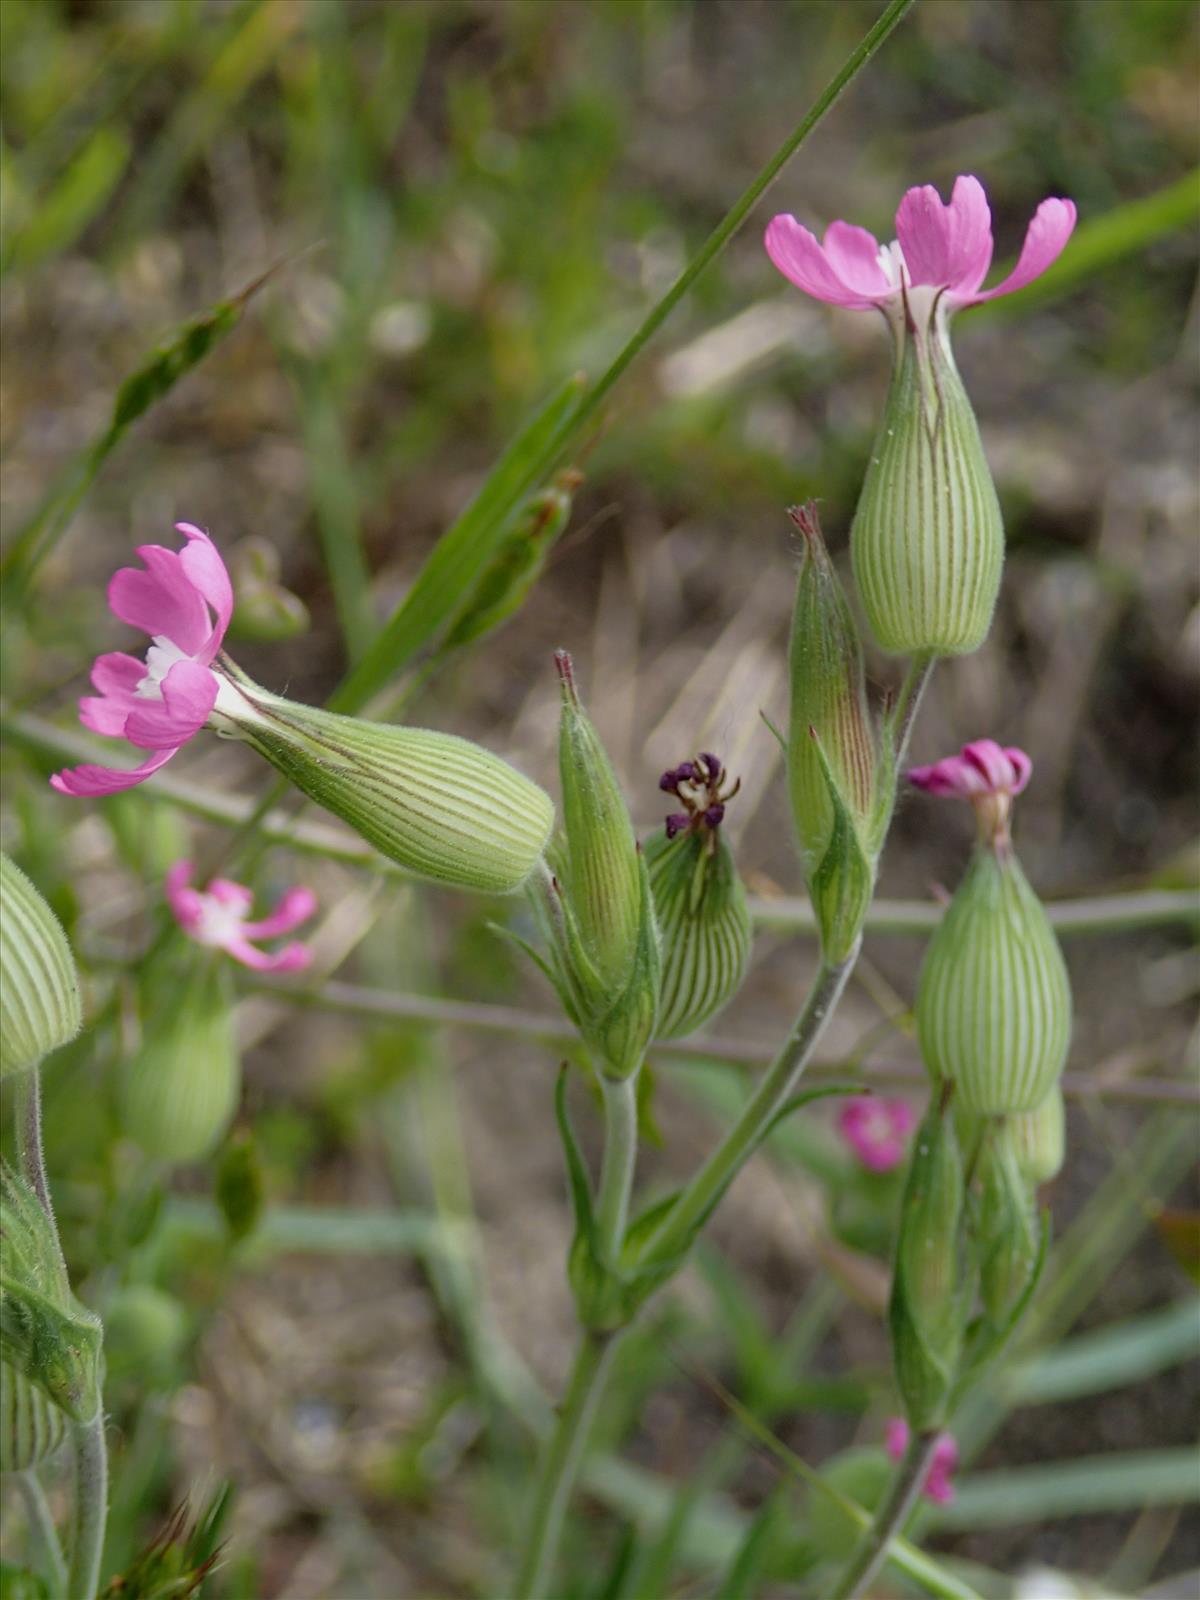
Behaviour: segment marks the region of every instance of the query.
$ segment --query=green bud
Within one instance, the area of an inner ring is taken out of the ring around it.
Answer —
[[[806,877],[811,881],[825,858],[834,830],[836,793],[857,829],[865,828],[871,812],[877,753],[866,696],[862,648],[846,597],[823,540],[815,506],[810,502],[789,513],[804,542],[789,645],[790,719],[787,753],[790,799]]]
[[[308,609],[299,597],[280,583],[280,557],[275,546],[258,536],[242,540],[230,553],[229,567],[235,595],[235,606],[229,630],[231,636],[258,642],[277,642],[293,638],[307,631],[311,623]]]
[[[744,978],[752,942],[752,929],[745,891],[722,828],[701,825],[669,839],[661,830],[645,841],[644,850],[662,946],[662,978],[656,1036],[662,1039],[683,1036],[696,1030],[735,995]]]
[[[236,1242],[253,1233],[261,1217],[265,1202],[265,1185],[256,1143],[249,1130],[238,1130],[226,1143],[219,1162],[215,1187],[218,1206],[224,1218],[230,1239]]]
[[[217,960],[198,954],[182,981],[168,978],[164,967],[147,976],[145,991],[154,1008],[146,1023],[140,1046],[123,1066],[120,1087],[121,1122],[123,1130],[151,1156],[170,1163],[199,1161],[211,1153],[230,1125],[240,1096],[241,1070],[233,1035],[229,983]]]
[[[967,1310],[962,1233],[964,1194],[963,1166],[951,1116],[932,1106],[915,1138],[903,1196],[888,1321],[897,1383],[911,1426],[924,1430],[941,1424],[959,1363]]]
[[[23,872],[5,855],[0,853],[0,1079],[36,1066],[42,1058],[72,1039],[81,1027],[81,1003],[74,958],[61,926],[48,905]]]
[[[479,892],[506,894],[520,889],[543,855],[554,820],[553,804],[544,792],[498,756],[465,739],[443,733],[370,722],[293,703],[259,688],[226,661],[222,669],[230,675],[240,706],[231,699],[220,709],[232,732],[249,743],[303,793],[345,821],[387,857],[420,878]]]
[[[925,1065],[936,1082],[954,1082],[957,1103],[967,1111],[999,1116],[1035,1110],[1055,1088],[1065,1059],[1071,1027],[1071,993],[1063,957],[1046,913],[1010,849],[976,848],[966,874],[928,946],[919,981],[916,1009],[918,1038]]]
[[[102,1331],[99,1319],[78,1302],[72,1293],[53,1222],[28,1182],[6,1165],[0,1168],[0,1358],[76,1421],[89,1422],[97,1413],[101,1400],[101,1355]]]
[[[66,1438],[68,1419],[66,1413],[48,1399],[44,1392],[6,1361],[0,1361],[0,1474],[22,1472],[35,1467],[58,1450]]]
[[[852,526],[851,551],[856,583],[873,633],[884,651],[901,654],[963,654],[977,649],[988,633],[1000,582],[1004,542],[1001,512],[970,402],[957,371],[950,344],[944,307],[919,308],[906,304],[903,323],[896,322],[893,377]]]
[[[178,1358],[188,1337],[189,1319],[186,1307],[174,1296],[150,1284],[132,1284],[118,1291],[107,1307],[105,1319],[106,1352],[112,1377],[137,1376],[140,1382],[165,1375]]]
[[[559,912],[552,931],[559,981],[586,1042],[599,1054],[608,1072],[620,1077],[636,1071],[654,1031],[661,975],[660,945],[645,861],[637,844],[621,790],[604,748],[576,693],[569,657],[562,651],[556,656],[563,696],[560,730],[560,763],[565,841],[561,870],[554,883]]]
[[[980,1192],[976,1238],[981,1294],[987,1318],[996,1328],[1007,1328],[1028,1287],[1038,1259],[1040,1244],[1029,1186],[1019,1170],[1014,1153],[997,1129],[985,1143],[979,1161]]]
[[[1061,1089],[1056,1086],[1035,1110],[1005,1117],[998,1135],[1012,1149],[1019,1170],[1028,1184],[1035,1186],[1048,1182],[1058,1174],[1063,1164],[1065,1152],[1065,1108]]]

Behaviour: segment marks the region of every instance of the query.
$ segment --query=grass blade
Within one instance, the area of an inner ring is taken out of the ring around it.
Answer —
[[[1025,1523],[1035,1525],[1074,1515],[1135,1511],[1148,1506],[1185,1505],[1200,1502],[1200,1452],[1190,1446],[1156,1451],[1120,1453],[973,1474],[956,1481],[954,1503],[935,1516],[938,1529],[999,1527]]]

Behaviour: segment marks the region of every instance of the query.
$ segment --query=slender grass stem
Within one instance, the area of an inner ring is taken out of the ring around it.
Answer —
[[[532,1511],[521,1562],[512,1590],[513,1600],[547,1600],[565,1513],[617,1336],[583,1330],[557,1420],[546,1447],[538,1473]]]
[[[771,1063],[738,1118],[682,1192],[658,1228],[647,1238],[640,1259],[668,1261],[687,1248],[696,1227],[702,1222],[769,1131],[773,1119],[793,1091],[848,980],[858,954],[858,944],[847,959],[837,964],[822,964],[808,997],[779,1052]]]
[[[52,1595],[61,1595],[66,1591],[67,1569],[61,1545],[43,1486],[35,1471],[27,1470],[16,1475],[17,1487],[22,1499],[37,1555],[43,1564]]]
[[[75,1460],[72,1536],[66,1600],[94,1600],[99,1586],[108,1506],[107,1459],[104,1414],[102,1405],[91,1422],[74,1425],[72,1438]]]
[[[872,1524],[837,1581],[824,1600],[853,1600],[864,1592],[886,1559],[891,1540],[903,1531],[923,1485],[937,1441],[937,1432],[918,1433],[914,1431],[910,1436],[904,1457],[899,1464],[889,1492],[876,1514]]]
[[[626,1225],[636,1163],[637,1145],[637,1073],[619,1080],[601,1078],[606,1124],[606,1133],[596,1213],[599,1252],[606,1265],[615,1265],[618,1259]]]

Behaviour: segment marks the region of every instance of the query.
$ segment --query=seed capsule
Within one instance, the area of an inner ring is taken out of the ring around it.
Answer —
[[[929,945],[920,976],[916,1008],[918,1040],[927,1069],[936,1082],[953,1081],[957,1103],[966,1110],[995,1116],[1035,1111],[1055,1088],[1065,1059],[1071,1027],[1071,994],[1064,960],[1046,914],[1011,850],[995,851],[986,844],[976,848],[970,866]]]
[[[971,405],[956,368],[942,305],[916,314],[908,303],[893,321],[895,348],[891,385],[852,526],[851,549],[854,574],[871,629],[882,648],[891,653],[956,655],[975,651],[987,636],[998,592],[1004,555],[1004,538],[1000,507]]]
[[[81,1025],[81,1002],[75,964],[67,939],[54,913],[23,872],[6,855],[0,854],[0,1078],[26,1070],[77,1035]]]

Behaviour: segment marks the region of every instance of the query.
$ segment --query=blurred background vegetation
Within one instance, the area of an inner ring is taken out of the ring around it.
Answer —
[[[10,551],[39,514],[43,556],[5,613],[6,845],[56,903],[87,969],[95,1028],[47,1074],[49,1157],[77,1279],[108,1321],[115,1478],[109,1570],[125,1565],[185,1493],[231,1477],[238,1488],[213,1596],[391,1597],[499,1592],[537,1429],[565,1368],[572,1319],[562,1269],[568,1224],[551,1108],[555,1041],[362,1015],[360,993],[308,1007],[245,987],[238,1015],[247,1081],[235,1152],[251,1148],[269,1200],[260,1228],[240,1244],[214,1201],[211,1169],[162,1174],[118,1136],[112,1090],[137,958],[162,933],[161,874],[178,855],[216,855],[226,831],[144,791],[94,806],[50,796],[46,723],[67,730],[93,654],[123,643],[102,602],[109,573],[183,517],[209,528],[244,583],[277,555],[288,618],[243,616],[235,656],[260,682],[319,704],[362,652],[519,424],[571,372],[598,374],[878,14],[866,0],[407,0],[3,0],[1,515]],[[1048,896],[1190,882],[1199,648],[1195,399],[1198,23],[1190,0],[922,0],[615,393],[572,463],[584,476],[569,529],[516,622],[407,683],[405,716],[483,740],[553,787],[554,646],[568,646],[643,828],[658,824],[657,773],[704,745],[744,779],[729,821],[753,893],[800,892],[775,745],[758,712],[780,721],[793,559],[784,507],[815,495],[839,559],[888,374],[881,328],[805,300],[773,274],[759,240],[772,211],[861,222],[886,238],[903,189],[974,171],[989,189],[1002,261],[1045,194],[1074,197],[1082,227],[1059,269],[1029,293],[961,317],[955,340],[1005,508],[1011,550],[997,623],[985,648],[935,678],[913,753],[925,761],[985,733],[1031,751],[1036,775],[1017,822],[1029,875]],[[1188,1354],[1191,1115],[1138,1090],[1183,1074],[1198,970],[1182,929],[1154,928],[1070,942],[1077,1008],[1068,1168],[1051,1196],[1060,1243],[1035,1336],[1058,1349],[1024,1380],[982,1396],[960,1431],[976,1462],[933,1538],[987,1593],[1039,1562],[1133,1593],[1200,1561],[1192,1435],[1200,1380]],[[737,1184],[702,1261],[628,1342],[567,1551],[572,1595],[790,1594],[812,1555],[800,1482],[734,1418],[709,1381],[714,1374],[809,1463],[878,1433],[888,1409],[876,1195],[865,1205],[825,1116],[814,1112]],[[547,991],[487,927],[518,910],[401,886],[300,851],[275,847],[256,866],[261,889],[311,879],[323,900],[316,972],[360,989],[552,1009]],[[793,1010],[814,960],[807,937],[768,932],[708,1064],[673,1058],[658,1072],[651,1182],[688,1169]],[[907,1021],[920,939],[876,935],[824,1055],[920,1092]],[[951,809],[911,803],[898,816],[881,892],[917,897],[960,871],[969,829]],[[265,793],[253,758],[208,740],[170,769],[194,793]],[[119,384],[197,317],[146,415],[103,440]]]

